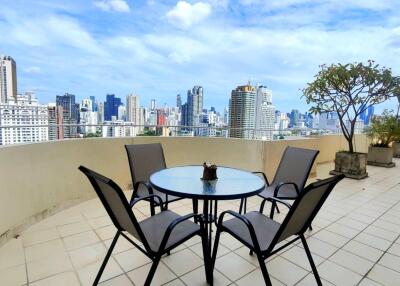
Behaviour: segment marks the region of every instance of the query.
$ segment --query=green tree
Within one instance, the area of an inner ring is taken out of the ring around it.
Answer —
[[[354,137],[355,125],[360,114],[367,110],[369,106],[378,104],[392,97],[400,95],[400,78],[393,76],[390,68],[382,67],[370,60],[367,64],[360,63],[342,64],[333,64],[330,66],[322,65],[313,82],[309,83],[307,87],[303,90],[303,96],[308,104],[311,104],[310,112],[317,114],[328,112],[336,112],[338,116],[343,134],[348,144],[350,152],[354,152],[354,145],[353,141]]]
[[[367,134],[372,140],[373,146],[384,147],[388,147],[390,143],[395,141],[399,138],[400,134],[400,127],[397,116],[395,115],[393,110],[385,110],[381,116],[376,116],[372,119],[371,126],[367,130]]]

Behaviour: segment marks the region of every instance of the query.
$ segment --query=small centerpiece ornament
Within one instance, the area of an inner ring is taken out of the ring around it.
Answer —
[[[211,165],[211,164],[204,162],[203,165],[203,177],[200,179],[209,181],[218,179],[217,174],[217,166],[214,164]]]

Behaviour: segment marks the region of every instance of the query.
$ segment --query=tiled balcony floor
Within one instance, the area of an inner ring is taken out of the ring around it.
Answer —
[[[361,181],[346,179],[337,186],[313,223],[314,230],[308,233],[308,241],[324,285],[400,285],[400,166],[390,169],[375,167],[367,167],[370,177]],[[0,248],[0,285],[69,285],[91,285],[113,236],[115,230],[99,201],[94,199],[63,211],[33,226],[16,238]],[[224,236],[221,240],[214,276],[216,285],[264,285],[256,258],[249,255],[248,250],[230,236]],[[205,285],[200,239],[194,238],[179,247],[169,256],[164,258],[158,268],[152,284],[156,285]],[[142,285],[150,267],[149,260],[121,237],[103,276],[102,285]],[[316,285],[303,249],[297,244],[268,260],[267,267],[275,285]],[[169,208],[182,215],[191,212],[191,201],[185,200],[171,204]],[[220,211],[226,209],[238,210],[239,201],[219,202]],[[134,211],[140,219],[148,215],[148,207],[144,202]],[[318,178],[326,177],[331,164],[318,166]],[[252,198],[249,203],[250,209],[257,209],[260,203],[259,198]],[[285,214],[282,213],[276,217],[280,221]],[[394,160],[399,166],[400,160]]]

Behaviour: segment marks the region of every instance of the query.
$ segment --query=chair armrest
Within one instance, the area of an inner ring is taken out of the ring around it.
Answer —
[[[284,205],[290,209],[291,207],[292,206],[288,203],[284,201],[274,197],[268,197],[270,198],[265,198],[262,202],[260,208],[260,213],[263,213],[265,202],[268,201],[272,202],[274,201],[280,203]]]
[[[197,216],[199,216],[199,220],[201,223],[203,222],[200,215],[195,214],[190,214],[183,216],[176,219],[170,223],[165,233],[159,249],[164,249],[167,243],[171,233],[174,228],[179,224],[191,218],[193,218]]]
[[[257,172],[251,172],[254,174],[262,174],[264,179],[267,186],[269,186],[269,182],[265,173],[260,171],[255,171]]]
[[[133,191],[130,202],[133,202],[136,194],[140,185],[144,185],[147,190],[148,190],[149,194],[153,194],[153,190],[151,186],[148,182],[142,181],[138,181],[134,183]]]
[[[225,214],[229,214],[233,216],[243,222],[247,227],[249,231],[251,239],[252,239],[253,243],[253,247],[258,250],[260,250],[260,248],[254,228],[251,222],[244,216],[236,212],[231,210],[229,210],[222,212],[220,215],[218,223],[218,228],[221,228],[222,226],[223,219],[225,215]]]
[[[162,212],[163,208],[163,203],[164,205],[162,198],[159,196],[155,194],[150,194],[144,197],[141,197],[130,202],[130,207],[132,208],[134,205],[140,201],[148,199],[155,198],[158,200],[159,205],[161,209]]]
[[[275,187],[274,192],[274,196],[275,198],[278,194],[279,189],[283,186],[286,185],[293,185],[295,188],[295,190],[298,196],[300,192],[298,188],[297,184],[296,184],[293,182],[281,182]]]

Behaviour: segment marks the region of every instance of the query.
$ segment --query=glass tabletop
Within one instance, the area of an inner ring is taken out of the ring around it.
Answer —
[[[154,189],[167,194],[187,198],[191,198],[217,200],[223,200],[243,198],[254,195],[260,192],[264,189],[264,181],[256,175],[250,172],[238,169],[225,167],[218,167],[217,172],[218,179],[211,181],[206,181],[201,179],[203,172],[203,166],[183,166],[164,169],[153,174],[150,178],[150,183]]]

